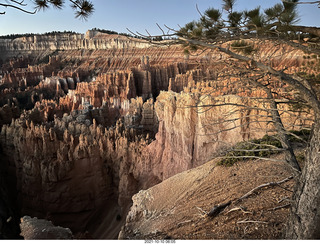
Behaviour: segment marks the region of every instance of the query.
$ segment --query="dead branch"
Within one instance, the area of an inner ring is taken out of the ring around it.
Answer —
[[[201,12],[198,7],[198,4],[196,4],[196,8],[201,17],[205,17],[204,16]]]
[[[259,190],[266,187],[273,186],[277,186],[286,182],[294,178],[292,177],[294,176],[291,176],[287,178],[278,182],[271,182],[263,184],[251,190],[245,194],[241,197],[236,200],[236,202],[242,201],[243,199],[247,198]]]
[[[233,208],[226,213],[228,214],[232,212],[240,210],[245,214],[252,214],[252,212],[248,211],[247,210],[245,207],[239,206],[241,207],[237,207]]]
[[[274,152],[283,151],[286,149],[280,148],[276,149],[231,149],[227,152],[262,152],[260,151],[269,152]]]
[[[291,2],[283,0],[281,1],[284,2],[292,4],[320,4],[320,1],[316,1],[306,2]]]
[[[184,109],[191,108],[205,108],[209,107],[210,109],[214,107],[228,106],[243,107],[249,110],[249,109],[252,110],[269,111],[274,111],[276,110],[271,108],[267,109],[256,107],[250,107],[246,105],[242,104],[232,103],[220,103],[218,104],[214,104],[196,105],[190,105],[177,107],[180,108]],[[276,111],[289,111],[287,110],[279,109]]]
[[[164,37],[166,35],[164,31],[158,23],[156,23],[157,27],[160,29],[163,34]]]
[[[293,193],[293,191],[287,188],[280,185],[277,186],[281,188],[282,188],[282,189]]]
[[[299,140],[300,140],[305,143],[307,144],[308,142],[299,136],[291,132],[287,131],[286,130],[286,134],[289,135],[293,136],[294,137]]]
[[[244,221],[238,221],[237,224],[248,223],[257,223],[264,224],[268,224],[268,222],[260,221],[246,220],[242,220]]]
[[[196,206],[196,207],[201,213],[201,217],[207,216],[213,218],[217,216],[227,207],[232,203],[232,201],[228,201],[228,202],[216,205],[208,212]],[[278,182],[271,182],[263,184],[253,189],[241,197],[235,200],[234,202],[236,203],[246,198],[247,198],[257,191],[263,188],[271,186],[278,186],[294,178],[291,176]],[[235,207],[227,212],[228,215],[228,213],[240,210],[246,214],[251,214],[253,213],[242,207]],[[267,222],[257,221],[252,221],[248,220],[250,221],[239,221],[236,223],[263,223],[267,224]],[[287,204],[285,205],[273,208],[267,210],[275,210],[287,207],[291,204]]]
[[[222,204],[216,205],[213,207],[207,215],[212,218],[213,218],[220,214],[225,208],[231,204],[231,201],[229,201],[227,202]]]
[[[272,211],[284,208],[290,207],[291,206],[290,202],[289,204],[281,205],[283,206],[279,206],[272,208],[266,210],[268,211]]]
[[[286,200],[289,200],[289,198],[287,197],[283,198],[282,199],[277,202],[280,203]]]
[[[276,162],[281,162],[286,163],[286,161],[270,158],[267,158],[255,156],[231,156],[229,157],[223,156],[219,157],[216,158],[226,159],[238,159],[236,158],[243,159],[257,159]]]
[[[191,220],[186,220],[188,221],[184,221],[177,224],[178,227],[180,227],[180,226],[185,224],[190,223],[193,221]]]
[[[273,145],[265,144],[262,145],[265,147],[269,147],[273,149],[278,150],[279,148]],[[246,143],[256,146],[262,147],[261,146],[261,144],[258,144],[253,142],[247,141]]]
[[[199,207],[195,206],[202,214],[200,215],[203,217],[208,215],[208,212],[204,210]]]

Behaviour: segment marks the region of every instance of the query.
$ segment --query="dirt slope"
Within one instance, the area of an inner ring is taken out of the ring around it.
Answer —
[[[126,224],[120,233],[119,238],[128,239],[161,239],[165,238],[174,239],[281,239],[287,217],[289,213],[289,208],[272,209],[290,203],[287,198],[291,197],[294,181],[293,179],[279,186],[265,188],[248,198],[238,203],[234,201],[259,185],[270,182],[283,180],[293,174],[285,163],[280,161],[283,156],[277,155],[278,162],[265,161],[261,160],[244,161],[232,167],[216,166],[216,161],[211,161],[195,169],[178,174],[151,188],[133,196],[133,205],[126,219]],[[233,202],[221,214],[214,218],[205,217],[199,208],[205,211],[210,211],[214,205],[224,203],[230,200]],[[240,206],[244,210],[234,210]]]

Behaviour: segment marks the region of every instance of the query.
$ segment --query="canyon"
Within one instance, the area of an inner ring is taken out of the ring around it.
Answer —
[[[138,228],[139,223],[132,227],[133,211],[141,215],[144,209],[135,210],[138,202],[148,198],[142,194],[155,191],[153,187],[170,184],[170,179],[198,167],[209,167],[207,162],[218,156],[220,152],[244,140],[260,138],[274,130],[266,118],[268,103],[249,98],[265,96],[264,92],[241,81],[237,75],[243,67],[228,67],[229,58],[215,50],[205,50],[195,55],[188,55],[180,45],[163,46],[155,45],[143,40],[117,35],[110,35],[91,30],[84,34],[68,34],[40,35],[0,40],[0,118],[1,174],[7,177],[2,177],[0,213],[1,235],[6,238],[17,238],[20,234],[19,226],[20,218],[26,215],[50,221],[55,225],[71,229],[75,238],[85,236],[90,239],[117,239],[120,231],[121,238],[131,238],[133,229]],[[262,48],[253,40],[257,53],[258,60],[267,60],[276,69],[285,69],[287,73],[312,72],[316,63],[306,66],[305,53],[286,44],[276,44],[267,40]],[[311,126],[313,118],[312,110],[283,112],[281,115],[287,130],[299,130]],[[291,97],[296,93],[277,81],[273,81],[279,93]],[[280,111],[290,111],[289,105],[283,104]],[[241,104],[245,109],[238,109]]]

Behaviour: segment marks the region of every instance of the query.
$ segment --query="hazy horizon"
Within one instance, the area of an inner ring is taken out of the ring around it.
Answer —
[[[104,0],[93,0],[95,8],[95,12],[85,21],[75,18],[72,10],[67,1],[63,10],[49,9],[45,11],[40,11],[34,15],[30,15],[14,9],[0,9],[6,11],[6,15],[0,15],[0,35],[20,34],[31,33],[40,34],[53,31],[73,31],[79,33],[84,33],[90,29],[96,28],[110,30],[122,33],[128,33],[127,28],[131,30],[146,33],[146,29],[153,35],[161,34],[161,30],[157,27],[156,23],[162,26],[165,24],[176,29],[191,21],[199,18],[199,14],[196,9],[196,3],[201,11],[205,11],[208,7],[221,8],[222,0],[164,0],[160,1],[140,0],[133,1],[131,0],[116,0],[108,2]],[[315,5],[303,5],[298,6],[301,21],[297,24],[309,26],[320,26],[320,17],[319,19],[320,9]],[[272,0],[268,1],[262,0],[253,1],[247,0],[238,0],[236,4],[236,9],[241,10],[250,9],[260,5],[262,9],[270,7],[282,1],[278,0]],[[31,2],[29,2],[28,10],[32,10]]]

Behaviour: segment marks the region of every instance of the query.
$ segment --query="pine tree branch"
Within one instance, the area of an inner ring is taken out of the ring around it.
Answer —
[[[0,6],[7,8],[13,8],[28,14],[35,14],[37,11],[36,10],[32,12],[24,9],[20,7],[10,4],[6,4],[0,3]],[[5,14],[5,12],[1,12],[1,14]]]
[[[305,2],[291,2],[283,0],[282,1],[282,2],[292,4],[320,4],[320,1]]]
[[[215,44],[206,43],[201,41],[197,40],[188,39],[183,37],[179,37],[178,39],[185,42],[189,43],[193,45],[199,45],[204,47],[208,47],[213,49],[217,49],[233,58],[237,59],[241,61],[249,62],[254,67],[256,67],[268,73],[276,76],[290,85],[294,87],[298,90],[305,101],[309,102],[313,109],[315,110],[316,114],[320,115],[320,103],[315,94],[305,86],[303,84],[308,82],[301,78],[296,76],[286,74],[282,71],[278,71],[269,66],[255,60],[249,57],[240,55],[233,52],[226,48],[224,48]]]

